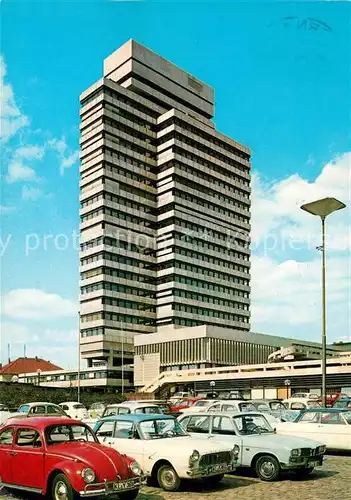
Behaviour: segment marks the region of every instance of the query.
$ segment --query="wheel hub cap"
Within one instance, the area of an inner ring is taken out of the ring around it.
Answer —
[[[56,484],[55,491],[55,500],[68,500],[68,494],[67,487],[64,482],[59,482]]]
[[[274,471],[274,465],[270,462],[263,462],[261,468],[261,470],[264,476],[269,477],[273,475]]]

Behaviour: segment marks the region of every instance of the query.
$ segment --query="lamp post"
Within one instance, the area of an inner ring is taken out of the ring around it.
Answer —
[[[322,248],[321,246],[322,254],[322,399],[323,407],[326,407],[326,338],[327,340],[326,331],[326,253],[325,230],[325,223],[326,217],[335,211],[345,208],[347,206],[340,201],[334,198],[324,198],[302,205],[301,209],[313,215],[321,217],[322,227]]]
[[[211,381],[210,384],[210,386],[212,390],[212,398],[214,398],[214,392],[216,383],[215,381]]]

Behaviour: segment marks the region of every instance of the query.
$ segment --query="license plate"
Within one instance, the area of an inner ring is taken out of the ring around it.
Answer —
[[[113,484],[113,489],[116,491],[122,491],[130,489],[133,489],[137,487],[137,483],[133,480],[128,480],[130,481],[123,481],[117,482]]]
[[[227,464],[219,464],[212,466],[207,469],[207,473],[210,474],[217,472],[221,472],[227,469],[228,468]]]
[[[311,467],[314,467],[319,465],[320,463],[320,462],[315,460],[311,460],[308,465]]]

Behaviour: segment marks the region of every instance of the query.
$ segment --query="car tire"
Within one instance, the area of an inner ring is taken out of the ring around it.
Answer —
[[[263,455],[265,456],[260,456],[257,460],[255,464],[255,471],[257,475],[262,481],[271,482],[276,481],[280,476],[281,471],[280,466],[278,461],[275,457],[268,455]]]
[[[174,468],[170,465],[163,465],[158,469],[157,474],[157,480],[160,487],[166,491],[178,491],[181,482],[179,477]]]
[[[215,486],[219,484],[223,479],[224,478],[224,474],[218,474],[220,475],[216,475],[208,477],[203,478],[204,482],[208,485],[210,486],[211,485]]]
[[[314,470],[314,467],[308,467],[306,468],[298,469],[294,471],[294,474],[299,478],[305,478],[309,476]]]
[[[76,494],[68,480],[65,474],[59,472],[54,478],[52,482],[51,491],[51,496],[52,500],[62,500],[62,498],[65,498],[63,495],[67,495],[66,496],[66,500],[75,500],[77,495]]]
[[[135,500],[139,494],[139,489],[135,490],[134,490],[122,493],[119,494],[118,497],[120,500]]]

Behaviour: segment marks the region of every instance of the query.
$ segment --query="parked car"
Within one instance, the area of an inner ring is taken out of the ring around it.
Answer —
[[[89,418],[97,418],[101,417],[107,405],[106,403],[102,402],[95,402],[89,407],[88,412]]]
[[[103,413],[100,418],[103,418],[116,415],[122,415],[134,413],[139,414],[163,414],[162,409],[156,405],[148,403],[141,403],[136,401],[123,402],[125,403],[113,404],[107,405]],[[89,418],[83,420],[86,424],[93,428],[99,418],[93,419]]]
[[[233,446],[238,445],[241,451],[238,460],[241,466],[251,468],[262,481],[274,481],[280,478],[281,471],[293,471],[300,476],[305,476],[311,473],[316,466],[322,465],[326,446],[319,440],[304,439],[292,436],[282,436],[277,434],[263,414],[251,412],[239,414],[217,412],[213,413],[202,412],[195,415],[181,415],[178,419],[183,428],[192,436],[207,439],[211,438],[220,439]]]
[[[337,399],[333,405],[333,408],[350,408],[351,410],[351,397],[344,397],[346,398],[341,398]]]
[[[176,401],[180,399],[185,399],[183,398],[191,397],[191,394],[189,392],[179,391],[181,392],[176,392],[168,399],[171,401]]]
[[[18,488],[39,494],[46,495],[54,500],[70,500],[79,495],[83,497],[108,496],[115,497],[117,493],[121,500],[132,500],[136,498],[144,478],[140,466],[134,459],[101,445],[89,427],[76,420],[49,417],[45,418],[31,418],[25,421],[19,419],[4,427],[0,431],[0,457],[1,485],[7,488]]]
[[[239,448],[224,443],[220,444],[216,441],[208,442],[192,438],[184,431],[179,423],[174,417],[165,415],[152,415],[131,414],[127,415],[118,415],[98,421],[94,429],[101,442],[121,451],[130,453],[140,464],[146,475],[156,482],[162,488],[167,491],[175,491],[179,489],[182,478],[192,479],[199,478],[209,481],[213,484],[218,482],[222,479],[224,474],[235,470]]]
[[[5,405],[4,404],[0,404],[0,425],[9,418],[10,414],[9,408]]]
[[[318,439],[323,441],[329,450],[351,450],[351,409],[327,408],[317,408],[305,410],[301,413],[294,422],[279,423],[276,427],[278,433],[298,436],[305,438]]]
[[[299,412],[306,409],[313,408],[321,408],[321,404],[316,399],[298,398],[289,398],[282,401],[288,410],[294,410]]]
[[[182,413],[186,412],[187,413],[195,413],[206,409],[210,406],[215,403],[220,402],[220,400],[216,399],[200,399],[195,402],[190,407],[179,410]]]
[[[76,402],[63,402],[65,403],[60,403],[59,405],[65,412],[68,416],[72,418],[81,420],[85,418],[88,418],[88,412],[85,406],[80,403]]]
[[[296,392],[291,395],[291,398],[304,399],[312,400],[313,399],[319,399],[319,398],[318,394],[306,392]]]
[[[263,412],[266,416],[270,414],[281,421],[292,421],[297,417],[297,412],[292,410],[288,410],[284,404],[279,400],[251,400],[247,402],[252,404],[257,412]]]
[[[348,395],[343,393],[335,392],[333,393],[327,393],[326,396],[326,406],[329,407],[333,407],[336,401],[337,401],[340,399],[348,398]],[[322,405],[323,401],[322,397],[319,397],[318,400]]]
[[[30,417],[50,417],[54,416],[59,417],[63,417],[67,418],[68,416],[62,408],[58,405],[50,403],[44,402],[34,402],[32,403],[28,403],[21,405],[15,413],[10,413],[9,417],[2,425],[16,419]]]
[[[159,407],[161,410],[163,414],[178,415],[179,413],[178,411],[174,410],[173,411],[173,406],[171,404],[164,400],[154,400],[150,399],[152,400],[135,400],[134,402],[151,405],[155,405]]]
[[[194,397],[190,397],[188,398],[184,398],[177,401],[170,401],[170,404],[173,412],[179,412],[192,406],[198,401],[204,398]]]

